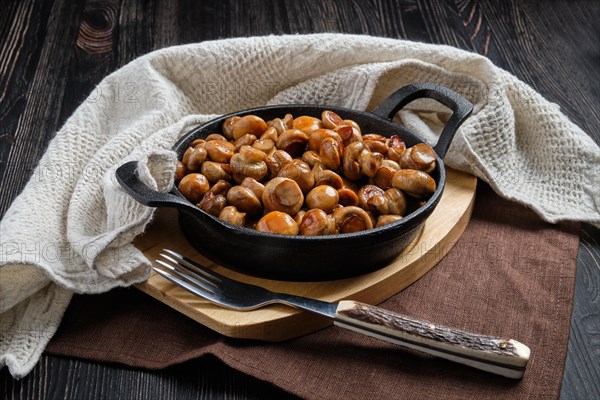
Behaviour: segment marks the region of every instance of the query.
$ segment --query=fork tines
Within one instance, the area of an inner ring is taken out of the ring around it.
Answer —
[[[165,278],[182,287],[194,293],[201,295],[203,294],[196,292],[201,289],[212,293],[217,286],[217,283],[222,280],[222,276],[191,260],[169,249],[163,249],[164,253],[159,253],[160,258],[155,261],[164,268],[153,267],[153,270]]]

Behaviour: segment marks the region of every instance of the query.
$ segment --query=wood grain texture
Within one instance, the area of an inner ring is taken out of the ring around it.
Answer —
[[[588,225],[584,225],[581,232],[576,275],[576,283],[569,344],[562,389],[561,398],[568,399],[579,399],[590,398],[600,393],[600,331],[600,229]]]
[[[298,398],[280,390],[272,385],[230,369],[213,356],[209,356],[162,370],[156,371],[147,370],[141,371],[118,365],[101,364],[80,360],[44,356],[36,367],[36,371],[21,381],[15,381],[7,374],[3,373],[0,377],[0,392],[5,399],[37,399],[112,400],[186,399],[209,400],[226,398],[233,400],[294,399]]]
[[[12,23],[13,29],[18,31],[6,36],[15,38],[15,42],[6,40],[2,42],[2,53],[7,52],[6,57],[1,57],[2,69],[6,68],[7,74],[2,76],[2,101],[0,105],[0,139],[0,182],[3,189],[0,193],[0,215],[3,215],[13,199],[22,189],[59,125],[59,116],[56,112],[57,106],[61,104],[64,91],[66,73],[69,57],[56,57],[57,54],[64,54],[67,46],[71,45],[77,30],[78,11],[74,7],[59,3],[33,3],[23,2],[12,8],[14,15],[8,17],[6,23]],[[52,15],[54,20],[46,21],[47,15]]]
[[[89,1],[78,3],[55,0],[3,1],[0,17],[0,189],[0,217],[21,191],[55,132],[105,75],[145,52],[171,45],[238,36],[289,33],[334,32],[362,33],[451,45],[486,55],[495,63],[520,78],[556,104],[600,144],[600,61],[599,36],[600,2],[589,0],[518,0],[502,1],[464,0],[381,0],[349,1],[334,0],[222,1]],[[176,369],[152,373],[113,366],[43,356],[41,363],[23,381],[13,381],[5,368],[0,373],[0,393],[9,399],[80,398],[83,392],[91,398],[246,398],[285,397],[284,393],[259,385],[252,379],[208,361],[199,360]],[[585,225],[582,230],[569,349],[561,397],[565,399],[595,398],[600,391],[600,343],[598,327],[600,323],[600,230]]]

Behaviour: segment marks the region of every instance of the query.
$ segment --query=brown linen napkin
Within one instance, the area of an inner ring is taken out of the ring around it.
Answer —
[[[231,367],[276,385],[301,397],[321,399],[407,398],[464,399],[497,398],[558,398],[567,348],[575,273],[579,225],[574,223],[550,225],[522,206],[500,199],[486,184],[480,184],[473,217],[462,237],[444,259],[424,277],[381,305],[385,308],[438,323],[485,334],[510,336],[528,345],[532,351],[530,363],[522,381],[510,380],[415,352],[334,327],[299,338],[276,344],[229,339],[211,331],[135,289],[119,289],[102,295],[74,297],[58,331],[46,349],[51,354],[122,363],[130,366],[155,369],[162,368],[207,354],[213,354]]]

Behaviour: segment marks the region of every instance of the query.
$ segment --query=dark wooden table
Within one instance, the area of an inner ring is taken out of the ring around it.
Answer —
[[[450,45],[482,54],[532,86],[550,100],[559,104],[571,119],[600,143],[600,2],[588,1],[501,0],[319,1],[102,1],[72,2],[71,1],[2,1],[0,15],[0,217],[23,188],[54,134],[103,77],[138,56],[166,46],[238,36],[293,33],[338,32],[368,34]],[[32,372],[21,381],[13,381],[5,367],[0,373],[0,394],[9,399],[77,398],[152,398],[169,399],[202,398],[281,398],[287,395],[277,388],[232,370],[213,358],[207,357],[157,372],[44,355]],[[600,257],[599,230],[585,224],[582,229],[570,339],[561,399],[597,399],[600,392]]]

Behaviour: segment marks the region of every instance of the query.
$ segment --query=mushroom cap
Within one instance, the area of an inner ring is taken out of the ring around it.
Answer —
[[[335,221],[332,216],[329,215],[321,209],[310,209],[304,214],[300,224],[299,225],[299,231],[301,235],[308,236],[317,236],[321,235],[332,234],[336,232],[335,227]]]
[[[232,135],[234,139],[238,139],[246,134],[251,134],[258,137],[265,131],[268,127],[265,121],[261,118],[255,115],[246,115],[235,121],[232,126]]]
[[[182,195],[187,198],[191,202],[195,204],[201,201],[203,197],[208,191],[210,187],[208,179],[203,175],[199,173],[192,173],[183,177],[179,183],[178,188]]]
[[[374,228],[373,227],[373,223],[368,213],[362,208],[355,206],[349,206],[345,207],[337,208],[333,211],[333,217],[335,220],[337,231],[340,233],[352,233]]]
[[[331,213],[336,206],[339,202],[339,194],[337,190],[333,187],[328,185],[319,185],[312,189],[307,195],[305,200],[307,205],[309,209],[320,209],[327,213]]]
[[[299,228],[295,220],[287,213],[279,211],[272,211],[262,217],[256,224],[256,230],[263,232],[272,233],[292,235],[298,234]]]
[[[249,215],[260,215],[262,211],[262,207],[261,203],[259,199],[249,188],[238,185],[232,187],[227,194],[227,200],[229,204],[235,206],[239,211],[247,213]]]
[[[409,195],[418,199],[425,199],[431,196],[436,191],[436,184],[433,178],[428,174],[420,170],[408,169],[402,169],[395,172],[392,181],[394,187],[403,191]]]
[[[219,214],[218,218],[234,225],[240,226],[244,226],[246,222],[246,213],[238,211],[235,206],[230,205],[223,208]]]
[[[294,180],[284,177],[276,177],[271,180],[265,185],[265,189],[263,193],[262,199],[264,207],[267,212],[276,211],[284,212],[291,215],[295,215],[302,207],[304,200],[304,196],[301,189]]]
[[[314,186],[315,180],[313,172],[309,165],[303,161],[299,159],[294,159],[283,166],[280,170],[278,174],[279,177],[285,177],[294,180],[298,185],[304,194],[308,193]]]

